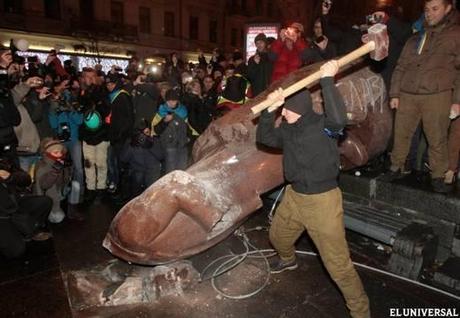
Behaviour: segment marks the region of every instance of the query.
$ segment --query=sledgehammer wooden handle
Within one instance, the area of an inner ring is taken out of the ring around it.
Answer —
[[[376,45],[375,41],[370,41],[357,49],[344,56],[338,60],[339,67],[342,67],[373,51],[376,49]],[[322,72],[320,69],[312,74],[284,89],[283,90],[283,96],[287,97],[296,92],[308,86],[317,81],[321,78]],[[267,98],[266,100],[255,106],[250,109],[255,115],[268,107],[270,112],[275,110],[280,106],[272,107],[273,102]]]

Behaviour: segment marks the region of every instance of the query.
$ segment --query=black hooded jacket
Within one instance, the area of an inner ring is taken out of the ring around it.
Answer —
[[[261,115],[257,129],[256,138],[257,142],[270,147],[283,149],[283,164],[285,179],[292,184],[293,189],[297,192],[307,194],[315,194],[325,192],[336,188],[340,162],[337,143],[337,139],[330,136],[325,129],[334,134],[339,134],[347,123],[346,110],[343,100],[334,84],[333,78],[322,78],[321,82],[324,104],[324,114],[318,114],[313,111],[311,97],[307,89],[290,97],[305,103],[306,113],[300,117],[298,121],[292,124],[284,122],[275,129],[275,114],[264,111]]]
[[[18,141],[14,132],[13,127],[19,125],[21,121],[21,117],[17,108],[13,100],[12,96],[8,87],[8,76],[5,74],[1,74],[0,77],[0,151],[2,151],[5,146],[17,146]]]

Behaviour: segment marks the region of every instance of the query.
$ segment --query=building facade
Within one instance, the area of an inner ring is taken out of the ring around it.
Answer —
[[[12,38],[25,38],[30,44],[32,50],[45,52],[57,47],[62,52],[71,54],[98,55],[119,58],[128,58],[135,54],[142,59],[161,60],[173,51],[181,52],[186,60],[196,60],[198,48],[209,54],[214,48],[219,47],[228,52],[244,47],[245,24],[249,23],[264,22],[280,22],[280,12],[276,1],[264,0],[135,0],[0,0],[0,42],[7,43]]]

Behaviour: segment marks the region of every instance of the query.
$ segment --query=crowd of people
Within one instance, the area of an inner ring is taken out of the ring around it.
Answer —
[[[247,62],[239,50],[227,56],[217,47],[208,61],[200,51],[198,64],[183,62],[178,53],[172,53],[166,60],[160,76],[142,72],[139,62],[134,58],[125,71],[114,66],[106,74],[97,63],[78,70],[70,60],[62,62],[54,49],[42,63],[37,57],[22,58],[12,40],[10,47],[0,47],[0,100],[0,148],[1,155],[0,178],[5,197],[34,199],[39,212],[28,214],[27,222],[32,222],[28,232],[17,231],[17,237],[45,237],[46,222],[59,223],[66,218],[84,220],[78,205],[108,193],[120,204],[138,195],[164,174],[176,169],[185,169],[190,163],[190,151],[194,141],[213,120],[234,109],[244,106],[245,102],[263,92],[270,84],[302,66],[324,60],[330,60],[359,46],[364,30],[341,25],[334,21],[332,0],[323,0],[320,5],[311,36],[304,35],[304,26],[297,22],[289,23],[281,30],[277,39],[268,38],[262,33],[255,38],[256,52]],[[458,120],[452,120],[450,139],[448,144],[449,112],[452,106],[452,117],[459,113],[459,95],[458,18],[450,0],[432,0],[425,3],[443,4],[443,13],[426,11],[414,32],[395,5],[380,8],[370,16],[373,20],[387,24],[390,37],[390,55],[384,62],[375,66],[383,76],[392,100],[391,107],[397,109],[394,149],[391,156],[392,166],[388,178],[392,181],[407,172],[407,156],[412,141],[418,145],[426,134],[428,141],[426,161],[432,170],[434,189],[443,192],[454,183],[458,165]],[[10,226],[12,210],[2,207],[1,227]],[[36,205],[30,203],[23,206],[16,198],[10,209],[21,211]],[[1,230],[0,246],[2,251],[12,246],[3,238],[5,231]],[[443,112],[438,110],[443,102]],[[21,249],[13,248],[14,254]]]

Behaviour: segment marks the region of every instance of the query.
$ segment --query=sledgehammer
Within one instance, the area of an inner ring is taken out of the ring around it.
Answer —
[[[388,54],[389,41],[386,24],[375,24],[368,29],[368,34],[367,43],[355,50],[344,56],[338,60],[339,67],[342,67],[352,62],[369,53],[371,58],[377,61],[383,60]],[[287,97],[296,92],[314,83],[320,79],[322,74],[321,69],[312,74],[284,89],[283,90],[283,96]],[[282,105],[274,105],[272,100],[267,99],[250,109],[255,115],[267,108],[270,113]]]

